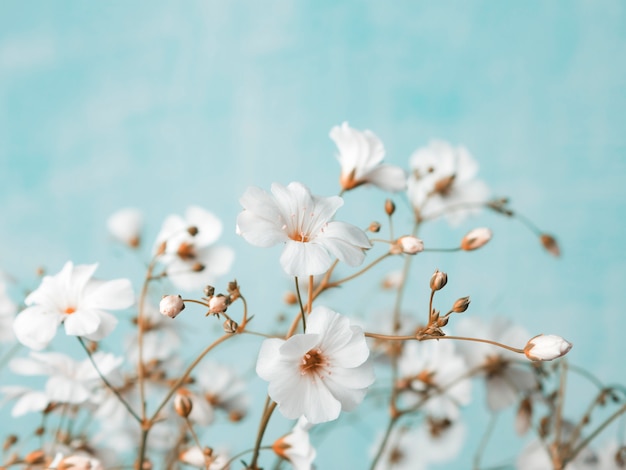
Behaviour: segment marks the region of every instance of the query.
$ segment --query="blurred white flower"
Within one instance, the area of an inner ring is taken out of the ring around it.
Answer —
[[[105,310],[116,310],[128,308],[134,303],[134,296],[131,284],[127,279],[119,279],[105,282],[91,279],[98,264],[74,266],[72,262],[67,262],[59,274],[44,277],[40,286],[27,297],[25,302],[28,307],[17,315],[13,325],[14,331],[19,341],[33,350],[42,350],[53,339],[60,324],[64,324],[66,334],[84,337],[91,340],[98,341],[108,335],[117,324],[117,319]]]
[[[218,239],[222,232],[222,223],[215,215],[197,206],[191,206],[185,211],[185,219],[178,215],[171,215],[166,218],[158,235],[153,252],[158,253],[165,242],[165,250],[159,260],[166,265],[168,277],[174,285],[183,290],[190,290],[201,289],[209,284],[213,284],[219,276],[226,274],[229,270],[234,259],[234,252],[230,247],[213,245]]]
[[[70,455],[72,456],[65,457],[60,460],[56,466],[52,466],[50,467],[59,470],[104,470],[104,467],[100,461],[94,458],[82,455]]]
[[[14,417],[18,417],[31,412],[40,412],[46,409],[51,400],[45,392],[31,389],[31,388],[20,386],[4,386],[0,388],[0,393],[4,395],[4,398],[0,404],[0,406],[9,401],[16,401],[10,414]]]
[[[295,334],[287,340],[271,338],[264,341],[259,352],[256,370],[258,375],[269,383],[268,394],[278,404],[278,408],[285,417],[295,419],[303,415],[313,424],[334,420],[338,417],[342,409],[348,411],[354,409],[363,399],[367,389],[374,381],[373,367],[368,359],[369,352],[362,329],[351,325],[347,318],[325,307],[317,306],[308,317],[306,334]]]
[[[45,386],[45,393],[50,402],[66,404],[79,404],[89,402],[93,403],[93,398],[98,390],[106,386],[88,357],[79,363],[75,361],[70,357],[61,353],[43,353],[31,352],[29,357],[13,358],[9,364],[12,371],[17,374],[30,376],[37,375],[48,376]],[[124,359],[108,353],[96,352],[92,357],[101,373],[112,383],[119,382],[120,377],[115,374]]]
[[[107,220],[107,227],[109,232],[115,239],[132,248],[136,248],[140,245],[141,239],[141,233],[144,221],[142,212],[134,208],[124,208],[112,214]]]
[[[484,343],[459,342],[458,347],[463,354],[470,368],[481,367],[487,389],[486,395],[488,407],[493,411],[499,411],[520,401],[522,394],[532,391],[538,386],[537,380],[529,364],[520,363],[520,355],[516,353]],[[515,347],[519,347],[525,343],[529,335],[523,327],[514,324],[508,319],[498,317],[486,323],[477,317],[460,318],[455,324],[457,334],[463,336],[488,339]]]
[[[179,329],[180,323],[173,321],[168,317],[161,314],[159,310],[149,301],[145,301],[144,306],[143,315],[142,319],[143,323],[143,360],[146,364],[152,361],[164,362],[168,360],[177,352],[181,342]],[[129,347],[129,358],[132,363],[137,363],[138,359],[138,354],[137,335],[133,334],[128,341]],[[138,318],[134,321],[139,321]]]
[[[225,453],[215,453],[212,451],[205,452],[197,446],[194,446],[180,453],[179,460],[184,464],[199,468],[211,470],[228,470],[229,467],[225,467],[225,464],[229,461]]]
[[[236,374],[234,368],[211,361],[207,361],[200,364],[196,370],[195,374],[197,387],[204,398],[207,401],[211,408],[223,410],[229,417],[232,421],[238,421],[246,415],[248,409],[250,398],[247,392],[246,382]]]
[[[541,470],[554,468],[552,458],[548,452],[546,444],[536,439],[526,446],[518,457],[516,465],[516,470]],[[574,460],[565,466],[563,470],[607,470],[611,467],[600,466],[599,458],[591,448],[587,446],[581,450]]]
[[[412,341],[405,345],[398,363],[399,372],[400,396],[405,406],[410,407],[420,404],[422,409],[434,417],[455,420],[459,414],[459,407],[469,403],[471,396],[471,381],[463,376],[469,371],[462,355],[456,351],[454,342],[441,340],[429,340],[427,341]]]
[[[0,343],[11,342],[14,338],[14,334],[12,326],[17,310],[17,306],[10,298],[7,293],[7,287],[4,281],[0,280]]]
[[[341,166],[340,184],[344,190],[349,190],[363,184],[372,184],[388,191],[403,191],[406,187],[406,174],[402,168],[382,163],[385,153],[383,145],[379,138],[371,130],[359,131],[350,127],[345,121],[341,126],[334,126],[330,132],[330,137],[335,143],[339,151],[337,157]]]
[[[445,141],[432,141],[428,146],[416,150],[410,158],[411,173],[408,182],[408,195],[413,208],[420,217],[427,218],[444,212],[450,223],[457,224],[469,213],[477,212],[480,208],[468,208],[467,205],[485,202],[489,195],[489,191],[484,182],[474,179],[478,170],[478,165],[467,150],[463,146],[455,147]]]
[[[365,258],[364,250],[370,248],[371,244],[365,233],[360,229],[350,224],[331,220],[338,208],[343,205],[343,199],[337,196],[329,197],[320,197],[312,195],[307,187],[297,182],[292,182],[286,187],[276,183],[272,184],[272,195],[256,187],[249,187],[240,200],[244,209],[237,218],[238,233],[250,243],[256,246],[266,247],[281,243],[285,244],[280,261],[283,268],[288,275],[302,277],[325,273],[333,262],[331,255],[351,266],[358,266]]]
[[[626,463],[623,462],[626,455],[623,445],[618,444],[617,440],[611,439],[605,443],[603,447],[599,450],[598,454],[600,458],[600,463],[597,469],[608,470],[624,470],[626,467]]]
[[[313,462],[316,456],[316,449],[311,445],[309,435],[310,424],[305,417],[301,417],[293,428],[291,432],[275,441],[272,448],[277,455],[291,463],[293,469],[298,470],[311,470]]]

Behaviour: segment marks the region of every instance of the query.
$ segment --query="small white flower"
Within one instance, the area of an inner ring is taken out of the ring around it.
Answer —
[[[119,279],[106,282],[91,279],[98,264],[73,266],[72,262],[67,262],[59,273],[53,276],[45,276],[40,286],[27,297],[25,302],[28,307],[17,315],[13,325],[14,331],[19,341],[33,350],[40,350],[47,346],[54,337],[60,323],[64,324],[66,334],[84,337],[91,340],[98,341],[108,335],[117,324],[117,319],[106,311],[129,308],[134,302],[134,296],[131,284],[127,279]]]
[[[132,248],[136,248],[140,245],[141,239],[141,233],[143,226],[143,214],[138,209],[132,208],[126,208],[117,211],[107,219],[107,227],[111,235],[117,240]]]
[[[363,184],[372,184],[388,191],[403,191],[406,187],[406,174],[402,168],[381,163],[385,154],[383,144],[375,134],[369,130],[361,131],[349,127],[348,123],[344,122],[341,126],[336,126],[331,129],[330,136],[337,146],[339,153],[337,157],[341,166],[340,184],[344,190],[349,190]]]
[[[444,141],[433,141],[428,146],[415,151],[410,160],[411,172],[408,183],[408,195],[413,207],[420,217],[427,217],[444,212],[451,224],[458,224],[466,214],[475,212],[480,209],[469,209],[463,206],[474,203],[481,203],[487,200],[489,191],[486,185],[481,181],[474,179],[478,169],[478,165],[467,150],[463,146],[455,147]]]
[[[561,337],[556,335],[547,335],[541,334],[529,340],[524,349],[525,354],[531,361],[549,361],[563,356],[569,352],[573,345]]]
[[[530,392],[538,386],[537,380],[530,367],[525,367],[519,363],[519,354],[487,344],[479,343],[460,342],[458,346],[465,358],[470,368],[482,367],[487,389],[486,395],[488,407],[493,411],[499,411],[518,402],[520,398],[520,394]],[[475,317],[461,318],[456,323],[456,333],[461,336],[475,337],[487,339],[515,347],[519,347],[529,336],[525,329],[502,317],[497,317],[491,321],[485,322]]]
[[[517,470],[540,470],[553,468],[553,460],[548,452],[546,444],[538,440],[535,440],[525,447],[517,460],[516,467]],[[599,466],[599,459],[593,450],[589,447],[585,447],[576,457],[573,461],[567,464],[563,470],[608,470],[609,467]]]
[[[310,470],[313,462],[316,456],[316,449],[311,445],[308,431],[311,427],[306,418],[301,417],[290,433],[280,438],[274,442],[272,448],[278,456],[290,462],[294,470]]]
[[[211,451],[206,453],[198,446],[194,446],[182,452],[179,456],[179,460],[183,463],[191,466],[204,469],[208,466],[208,470],[226,470],[230,467],[224,467],[228,460],[225,454],[219,453],[215,454]]]
[[[469,403],[471,392],[471,382],[466,379],[460,380],[467,371],[467,366],[463,358],[455,349],[455,344],[451,341],[439,341],[431,340],[422,342],[412,341],[405,345],[398,363],[400,382],[405,385],[401,390],[400,397],[405,401],[407,408],[423,402],[423,409],[434,417],[456,419],[459,414],[459,407]]]
[[[56,467],[50,467],[55,468],[58,470],[104,470],[102,463],[98,460],[94,458],[81,455],[73,455],[61,459],[61,460]]]
[[[185,290],[201,289],[209,284],[213,284],[219,276],[226,274],[229,270],[234,259],[234,252],[230,247],[212,245],[218,240],[222,232],[222,222],[211,213],[197,206],[191,206],[186,210],[185,218],[175,215],[168,216],[164,222],[153,249],[156,254],[165,242],[165,251],[159,260],[167,266],[168,277],[176,287]]]
[[[363,400],[367,388],[374,382],[374,372],[371,364],[368,360],[369,352],[362,329],[351,325],[348,319],[328,308],[319,306],[314,309],[307,319],[307,329],[305,334],[297,334],[285,340],[271,338],[264,341],[259,354],[256,369],[258,376],[269,382],[268,393],[277,404],[280,411],[287,418],[294,419],[304,415],[312,424],[335,420],[342,409],[348,411],[353,409]]]
[[[209,361],[204,361],[197,369],[195,374],[197,386],[201,395],[212,409],[219,409],[227,413],[229,418],[234,421],[238,421],[246,415],[249,404],[249,398],[245,381],[235,373],[233,367],[228,366]]]
[[[365,258],[364,250],[370,248],[371,244],[365,233],[360,229],[350,224],[331,220],[338,208],[343,205],[343,199],[337,196],[327,198],[311,195],[310,190],[300,183],[292,182],[286,187],[276,183],[272,184],[272,195],[256,187],[250,187],[239,200],[244,209],[237,218],[238,233],[250,243],[256,246],[267,247],[280,243],[286,244],[280,260],[283,268],[288,275],[302,277],[321,274],[327,271],[333,262],[331,255],[352,266],[358,266]]]

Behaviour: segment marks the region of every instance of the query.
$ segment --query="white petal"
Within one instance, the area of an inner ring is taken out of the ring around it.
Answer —
[[[222,222],[212,213],[198,206],[192,206],[187,209],[185,214],[188,225],[198,227],[198,232],[194,239],[195,244],[200,247],[207,246],[218,240],[222,232]]]
[[[143,224],[143,215],[140,210],[133,208],[124,208],[113,213],[107,220],[107,227],[112,236],[123,243],[130,245],[136,242],[140,237]]]
[[[134,304],[135,299],[132,285],[128,279],[117,279],[93,285],[96,286],[85,295],[85,301],[90,308],[98,309],[113,310],[125,309]]]
[[[117,318],[105,311],[99,310],[97,313],[100,319],[100,323],[97,329],[93,333],[82,335],[86,338],[93,341],[100,341],[111,333],[115,328],[118,322]]]
[[[323,379],[315,375],[311,376],[305,376],[305,378],[312,378],[313,382],[309,384],[305,388],[307,392],[303,395],[301,399],[305,407],[303,414],[311,423],[315,424],[334,420],[338,418],[341,410],[341,404],[339,400],[335,398],[325,384]]]
[[[82,336],[92,334],[97,330],[101,322],[99,315],[95,311],[88,309],[79,310],[72,314],[67,316],[64,322],[65,330],[67,335]]]
[[[393,192],[404,191],[407,186],[407,177],[404,169],[396,166],[388,165],[380,165],[365,175],[365,180],[384,190]]]
[[[291,276],[296,276],[301,278],[305,278],[310,275],[315,275],[325,273],[331,265],[332,261],[326,249],[321,244],[297,242],[292,240],[288,240],[281,255],[280,260],[281,265],[287,274]]]
[[[45,348],[54,337],[60,322],[60,317],[54,314],[48,313],[39,306],[33,306],[26,309],[17,315],[13,324],[14,331],[18,340],[23,344],[32,349],[39,350]]]
[[[44,392],[33,391],[26,393],[17,400],[12,410],[11,416],[18,417],[30,412],[39,412],[44,410],[50,402],[50,400]]]
[[[258,356],[256,367],[257,374],[264,380],[268,381],[276,374],[276,365],[280,357],[279,349],[285,341],[277,338],[272,338],[263,341]]]
[[[77,404],[85,402],[89,397],[89,392],[80,383],[61,376],[51,376],[46,383],[46,392],[52,402],[56,402]]]
[[[282,226],[287,224],[264,218],[257,213],[250,210],[245,210],[238,215],[237,222],[238,232],[245,240],[253,245],[263,247],[268,247],[284,241],[288,240],[288,237]],[[279,220],[282,220],[282,215]]]

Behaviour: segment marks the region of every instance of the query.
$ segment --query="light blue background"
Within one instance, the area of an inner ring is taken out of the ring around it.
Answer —
[[[416,273],[423,284],[434,267],[449,271],[455,291],[449,296],[472,295],[471,313],[488,317],[502,313],[513,317],[533,332],[558,333],[574,342],[571,360],[594,370],[605,382],[626,381],[623,365],[625,320],[624,311],[626,217],[626,3],[616,0],[578,1],[230,2],[2,2],[0,12],[0,268],[29,282],[37,265],[56,273],[68,258],[80,263],[100,261],[103,277],[123,276],[127,267],[139,281],[136,264],[111,245],[105,230],[105,217],[120,207],[137,206],[148,214],[148,233],[154,236],[164,216],[196,203],[211,209],[226,222],[224,240],[239,252],[232,272],[246,288],[251,301],[270,311],[289,284],[278,267],[278,251],[252,248],[233,234],[239,197],[250,184],[268,189],[271,182],[303,181],[318,195],[337,193],[338,168],[328,130],[346,119],[355,127],[373,129],[385,143],[388,161],[406,167],[411,151],[435,137],[466,145],[482,166],[480,174],[496,194],[510,196],[515,207],[559,238],[564,256],[559,261],[543,254],[533,236],[518,223],[488,214],[451,232],[441,222],[421,234],[434,245],[452,243],[478,223],[495,229],[494,242],[482,252],[463,256],[424,256]],[[381,191],[365,189],[361,194],[371,205],[356,205],[358,194],[348,194],[343,218],[363,225],[380,216]],[[367,302],[342,299],[345,312],[367,308]],[[358,469],[366,452],[350,450],[335,456],[357,459]],[[321,468],[340,468],[328,457],[320,460]],[[482,425],[477,423],[469,448],[475,447]],[[423,310],[424,294],[416,299]],[[356,438],[354,448],[365,445]]]

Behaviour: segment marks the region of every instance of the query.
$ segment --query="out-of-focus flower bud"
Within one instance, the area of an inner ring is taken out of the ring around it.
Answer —
[[[8,436],[7,436],[5,440],[2,448],[5,453],[10,447],[11,447],[18,441],[18,437],[16,435],[12,434]]]
[[[432,275],[430,282],[430,287],[432,291],[437,291],[443,288],[447,283],[447,274],[438,270]]]
[[[298,302],[297,297],[295,293],[291,291],[289,291],[285,293],[283,297],[283,301],[288,305],[294,305]]]
[[[118,210],[107,219],[107,227],[109,232],[114,238],[132,248],[137,248],[140,244],[141,233],[143,226],[143,215],[138,209],[130,208]]]
[[[394,202],[390,199],[386,199],[385,204],[385,211],[390,217],[395,211],[396,207]]]
[[[207,297],[211,297],[213,296],[215,292],[215,288],[213,286],[207,285],[204,289],[203,291],[205,296]]]
[[[520,436],[525,435],[529,429],[531,424],[532,414],[532,404],[531,399],[527,397],[521,401],[519,407],[517,411],[515,422],[515,427],[516,433]]]
[[[230,298],[222,294],[218,294],[217,296],[212,296],[208,303],[209,305],[209,313],[214,314],[218,314],[226,312],[228,307],[230,303]]]
[[[483,227],[474,229],[467,233],[463,238],[460,245],[463,250],[467,251],[471,251],[480,248],[486,244],[491,240],[492,236],[492,230]]]
[[[177,414],[183,418],[187,418],[191,412],[193,407],[193,403],[191,399],[189,391],[184,388],[180,388],[176,393],[174,400],[174,408]]]
[[[45,453],[41,450],[36,450],[27,454],[24,458],[24,462],[30,465],[39,465],[45,463],[46,457]]]
[[[402,253],[412,255],[416,254],[424,250],[424,244],[422,240],[414,236],[403,236],[398,239],[397,244],[401,247]]]
[[[470,298],[468,297],[464,297],[456,300],[452,308],[452,311],[456,313],[461,313],[465,312],[468,308],[470,303]]]
[[[372,222],[371,222],[368,228],[369,231],[373,233],[377,233],[380,231],[381,225],[379,222],[374,221]]]
[[[531,361],[549,361],[563,356],[568,353],[572,346],[573,345],[561,337],[556,335],[545,335],[541,334],[529,340],[524,349],[524,353]]]
[[[103,466],[99,460],[92,458],[84,456],[78,455],[72,455],[61,460],[56,468],[59,470],[103,470]]]
[[[540,241],[545,249],[551,254],[556,257],[560,257],[560,249],[558,244],[555,238],[548,234],[542,234],[540,237]]]
[[[159,306],[159,310],[162,315],[174,318],[185,309],[185,305],[180,295],[165,295],[161,300]]]

